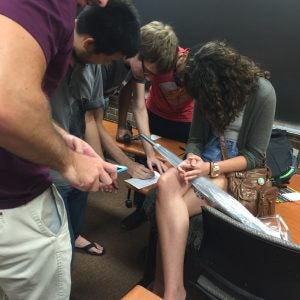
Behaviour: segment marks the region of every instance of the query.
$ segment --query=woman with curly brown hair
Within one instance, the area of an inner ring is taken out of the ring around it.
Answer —
[[[259,68],[255,63],[222,42],[212,41],[201,46],[189,60],[186,68],[185,77],[186,88],[190,95],[196,99],[191,129],[186,151],[187,157],[176,169],[172,168],[162,175],[157,186],[156,214],[159,236],[159,251],[154,290],[157,294],[164,295],[164,299],[185,299],[186,293],[183,282],[183,274],[184,256],[189,224],[189,217],[201,213],[201,207],[210,203],[196,194],[190,183],[198,176],[209,176],[215,185],[225,190],[227,189],[227,180],[225,174],[229,172],[250,169],[263,166],[265,156],[271,133],[275,111],[276,97],[274,89],[268,79],[269,73]],[[220,147],[220,135],[224,136],[229,158],[223,161]],[[163,272],[159,272],[161,264]]]

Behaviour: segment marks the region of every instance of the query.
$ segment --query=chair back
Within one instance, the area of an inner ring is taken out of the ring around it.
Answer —
[[[300,247],[292,243],[281,240],[249,228],[219,211],[211,207],[205,207],[203,210],[203,222],[204,234],[199,253],[199,260],[201,267],[201,273],[198,274],[197,285],[208,297],[207,299],[236,299],[240,300],[247,299],[268,299],[273,300],[280,299],[300,299]]]

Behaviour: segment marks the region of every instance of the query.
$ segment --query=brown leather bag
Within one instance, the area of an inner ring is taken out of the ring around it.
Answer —
[[[260,217],[267,216],[275,214],[275,202],[277,198],[278,192],[278,187],[273,187],[270,181],[270,170],[266,168],[257,168],[252,170],[232,172],[226,174],[228,181],[228,193],[230,194],[240,202],[255,216]]]
[[[255,216],[260,217],[267,216],[275,214],[275,204],[278,194],[278,188],[273,186],[270,180],[271,176],[271,171],[266,167],[262,168],[257,168],[250,170],[231,172],[226,174],[228,181],[228,188],[227,192],[230,194],[240,202]],[[224,159],[227,159],[228,155],[227,149],[225,145],[225,141],[223,136],[220,136],[220,143],[222,154]]]

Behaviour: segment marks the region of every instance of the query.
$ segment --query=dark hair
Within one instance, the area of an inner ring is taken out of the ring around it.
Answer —
[[[187,91],[192,96],[200,103],[200,107],[210,125],[218,132],[223,132],[226,127],[237,117],[242,110],[248,99],[250,94],[257,88],[258,77],[269,78],[269,72],[263,70],[247,57],[241,55],[235,50],[224,43],[219,41],[211,41],[199,47],[195,54],[190,56],[187,65],[184,78]]]
[[[94,51],[95,53],[112,54],[119,51],[127,57],[133,57],[138,51],[140,36],[140,25],[137,12],[134,6],[126,0],[110,0],[105,7],[93,6],[88,6],[81,12],[77,18],[77,23],[76,30],[78,34],[86,34],[91,36],[95,40]]]

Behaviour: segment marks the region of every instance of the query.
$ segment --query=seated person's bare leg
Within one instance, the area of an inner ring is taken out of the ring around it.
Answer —
[[[161,255],[159,239],[157,240],[156,251],[156,255],[155,272],[155,276],[152,290],[155,294],[160,296],[162,297],[164,293],[164,282],[162,264],[162,259]]]
[[[160,249],[162,257],[162,263],[164,274],[164,282],[158,283],[159,278],[156,279],[154,285],[154,291],[162,292],[161,284],[165,286],[164,299],[168,300],[185,299],[186,293],[183,283],[183,274],[184,256],[187,239],[189,224],[189,217],[201,212],[201,207],[208,204],[207,200],[200,199],[195,193],[190,184],[183,183],[178,176],[176,169],[171,169],[162,177],[158,184],[156,207],[156,213],[157,223],[159,231]],[[223,189],[226,185],[226,179],[223,177],[213,181]]]

